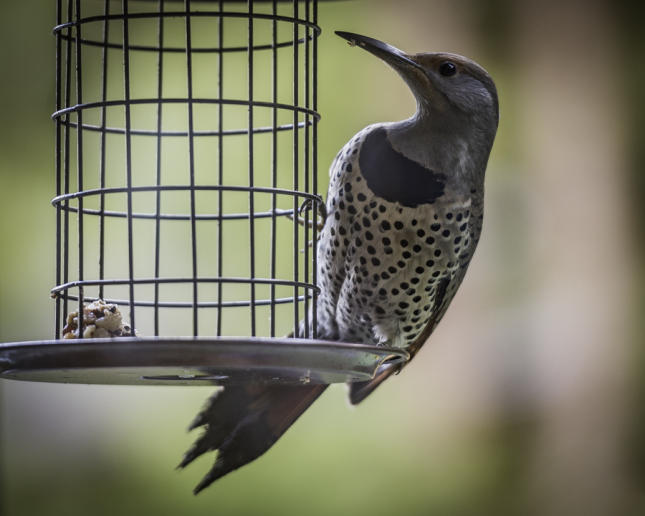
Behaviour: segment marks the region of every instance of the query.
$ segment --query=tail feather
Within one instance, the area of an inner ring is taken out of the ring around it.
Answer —
[[[360,403],[372,393],[379,385],[393,374],[397,373],[402,367],[400,363],[386,362],[380,366],[375,375],[371,380],[368,381],[349,383],[349,400],[352,405],[356,405]]]
[[[189,426],[191,430],[200,426],[205,426],[205,431],[186,453],[178,467],[183,468],[207,451],[218,450],[217,458],[212,468],[194,490],[196,494],[219,478],[259,457],[271,447],[297,419],[319,396],[326,389],[327,385],[292,386],[284,385],[249,385],[245,386],[230,386],[216,392],[209,400],[206,406]]]

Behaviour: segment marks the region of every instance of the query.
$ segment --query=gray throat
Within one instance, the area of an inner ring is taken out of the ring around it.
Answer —
[[[493,141],[472,122],[466,119],[455,120],[418,110],[412,118],[398,122],[384,124],[389,142],[395,150],[426,168],[447,177],[446,186],[449,190],[464,194],[483,188],[484,174]]]

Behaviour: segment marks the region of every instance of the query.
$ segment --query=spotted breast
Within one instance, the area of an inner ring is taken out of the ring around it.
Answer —
[[[318,263],[322,294],[319,303],[319,322],[324,338],[410,348],[429,324],[436,325],[459,285],[472,256],[480,234],[482,209],[481,196],[477,191],[467,195],[453,195],[446,191],[446,175],[442,172],[429,170],[394,150],[387,140],[387,124],[377,124],[366,128],[355,136],[338,154],[331,168],[327,205],[327,219],[320,236]]]

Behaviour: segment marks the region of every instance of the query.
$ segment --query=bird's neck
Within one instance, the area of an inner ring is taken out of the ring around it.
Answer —
[[[492,142],[484,142],[477,138],[476,128],[469,125],[467,120],[459,120],[446,117],[441,114],[418,110],[412,118],[386,125],[388,137],[394,149],[429,169],[446,175],[451,183],[458,185],[471,185],[476,188],[483,185],[484,173]]]

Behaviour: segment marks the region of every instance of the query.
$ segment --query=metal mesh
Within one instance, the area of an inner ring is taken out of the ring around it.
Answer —
[[[317,192],[317,35],[317,0],[280,2],[77,0],[59,1],[55,30],[57,63],[56,124],[56,240],[55,337],[59,339],[67,314],[98,298],[118,304],[139,335],[206,335],[277,336],[296,329],[303,318],[306,337],[316,338],[316,215],[322,201]],[[302,204],[303,225],[293,220]]]

